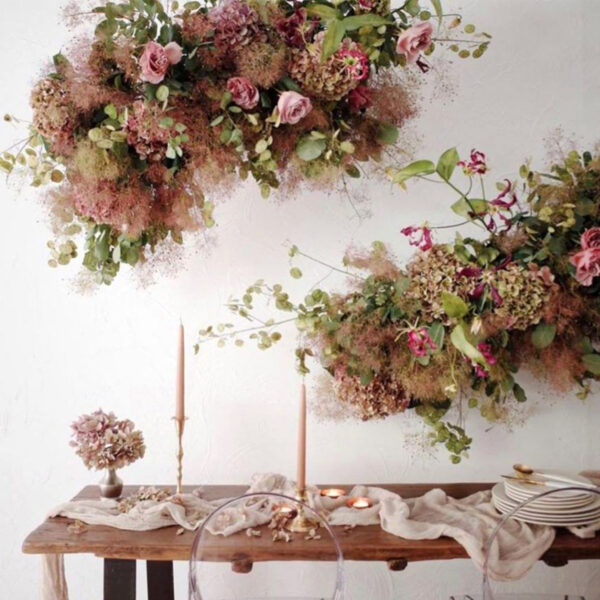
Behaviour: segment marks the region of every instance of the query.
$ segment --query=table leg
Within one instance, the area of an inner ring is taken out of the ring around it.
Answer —
[[[147,561],[146,568],[147,572],[148,600],[174,600],[173,564],[171,561]]]
[[[136,560],[126,560],[104,559],[104,600],[135,600],[136,596]]]

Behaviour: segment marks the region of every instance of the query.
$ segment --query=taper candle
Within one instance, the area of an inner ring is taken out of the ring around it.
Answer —
[[[301,387],[299,419],[298,438],[298,468],[297,479],[298,491],[301,496],[304,493],[306,488],[306,421],[307,417],[306,394],[306,387],[303,379]]]
[[[175,419],[183,423],[185,420],[185,351],[184,344],[185,336],[183,323],[180,321],[179,333],[178,356],[176,390],[176,402]]]

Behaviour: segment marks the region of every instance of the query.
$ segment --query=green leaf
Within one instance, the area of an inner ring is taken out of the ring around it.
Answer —
[[[481,199],[467,199],[463,197],[451,205],[451,209],[460,216],[469,219],[472,213],[483,213],[487,211],[488,207],[488,201]]]
[[[514,396],[517,401],[522,403],[527,401],[527,397],[525,392],[523,388],[518,384],[516,383],[515,382],[512,390]]]
[[[327,29],[323,41],[323,47],[321,60],[323,62],[337,51],[346,32],[345,28],[342,21],[336,19],[327,22]]]
[[[298,279],[302,277],[302,272],[298,267],[294,267],[290,269],[290,276],[296,279]]]
[[[394,172],[392,175],[392,180],[396,183],[401,183],[410,178],[419,175],[433,174],[436,169],[434,163],[428,160],[420,160],[414,162],[399,170]]]
[[[436,170],[439,175],[446,181],[450,180],[460,158],[456,149],[457,148],[451,148],[443,153],[439,159]]]
[[[327,5],[321,4],[314,4],[306,8],[306,13],[310,16],[316,16],[321,18],[325,20],[334,19],[338,19],[340,15],[339,10],[333,7]]]
[[[545,348],[551,344],[554,339],[556,332],[556,324],[539,323],[532,333],[531,340],[534,346],[539,349]]]
[[[431,0],[431,3],[434,9],[440,25],[441,25],[443,17],[443,9],[441,4],[441,0]]]
[[[445,335],[445,329],[442,323],[437,321],[428,327],[428,332],[432,340],[436,346],[436,352],[442,351]]]
[[[344,18],[342,21],[346,31],[353,31],[362,27],[367,26],[378,27],[387,24],[391,24],[389,20],[386,18],[377,14],[371,13],[366,13],[359,15],[355,15]]]
[[[112,103],[111,103],[106,106],[105,105],[104,111],[106,115],[112,119],[117,119],[118,116],[116,106]]]
[[[376,138],[379,143],[387,145],[391,145],[396,143],[399,135],[399,131],[397,127],[393,124],[381,123],[378,130]]]
[[[168,99],[170,91],[167,85],[160,85],[156,91],[156,99],[160,101],[160,102],[164,102]]]
[[[469,312],[469,307],[459,296],[446,292],[442,292],[442,303],[445,313],[451,318],[461,318]]]
[[[296,146],[296,152],[301,159],[305,161],[310,161],[320,157],[327,145],[326,140],[322,139],[315,139],[308,135],[300,139]]]
[[[482,354],[468,339],[463,325],[461,324],[456,325],[451,334],[450,338],[454,346],[463,354],[474,361],[481,364],[485,364],[486,362]]]
[[[586,354],[582,356],[582,361],[587,371],[595,375],[600,375],[600,355],[595,353],[589,353],[591,354]]]

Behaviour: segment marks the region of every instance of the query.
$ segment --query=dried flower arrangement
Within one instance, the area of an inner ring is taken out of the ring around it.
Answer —
[[[474,25],[462,25],[460,16],[444,14],[440,0],[431,0],[431,11],[421,7],[419,0],[408,0],[392,11],[388,0],[351,0],[337,4],[319,0],[232,0],[162,4],[159,0],[125,0],[119,3],[108,2],[82,14],[87,21],[96,19],[95,40],[79,40],[70,53],[54,55],[53,66],[34,87],[31,98],[33,117],[30,133],[19,150],[0,153],[0,168],[8,173],[21,166],[32,175],[33,186],[52,185],[48,198],[56,226],[56,241],[50,242],[51,266],[67,264],[79,253],[73,237],[85,233],[84,266],[95,274],[99,282],[110,283],[124,264],[135,265],[164,241],[182,242],[182,233],[213,226],[213,204],[204,194],[228,191],[251,174],[265,197],[284,182],[289,188],[315,178],[331,183],[362,174],[360,164],[378,160],[397,145],[400,127],[414,112],[409,79],[402,80],[396,67],[410,67],[426,72],[430,67],[427,57],[443,43],[461,58],[482,56],[489,44],[489,34],[476,32]]]
[[[120,469],[143,457],[146,449],[141,431],[134,429],[134,423],[129,420],[118,420],[113,413],[105,413],[100,409],[92,413],[81,415],[71,426],[73,439],[69,444],[76,449],[76,454],[81,458],[88,469],[100,470],[105,469]]]
[[[300,303],[294,303],[280,285],[269,285],[260,280],[248,288],[241,300],[233,300],[229,308],[239,316],[255,322],[253,311],[256,298],[272,298],[277,309],[293,315],[290,319],[264,321],[245,329],[262,350],[270,347],[282,337],[275,326],[293,320],[302,335],[302,345],[297,351],[301,372],[306,372],[306,356],[314,356],[330,375],[337,400],[363,419],[379,418],[413,409],[433,428],[432,442],[443,444],[457,463],[472,444],[461,424],[448,421],[448,409],[464,401],[490,421],[499,421],[510,412],[511,400],[524,403],[527,394],[514,377],[524,365],[561,391],[578,384],[580,398],[588,394],[591,381],[600,377],[600,154],[571,152],[548,173],[537,173],[524,164],[517,179],[496,183],[497,192],[486,195],[485,176],[488,170],[485,154],[473,150],[468,160],[460,160],[456,149],[447,150],[436,163],[425,159],[387,173],[402,188],[410,178],[430,179],[434,176],[460,196],[451,209],[463,218],[457,226],[474,223],[486,234],[482,240],[457,235],[454,244],[434,244],[432,229],[427,224],[404,228],[402,232],[419,251],[402,269],[379,242],[366,254],[348,253],[342,270],[352,278],[352,291],[339,294],[315,288]],[[231,338],[240,346],[245,342],[231,324],[201,330],[201,342],[217,337],[221,345]],[[291,256],[310,257],[292,246]],[[467,185],[455,182],[461,171],[461,166]],[[303,274],[294,266],[289,274],[297,278]]]

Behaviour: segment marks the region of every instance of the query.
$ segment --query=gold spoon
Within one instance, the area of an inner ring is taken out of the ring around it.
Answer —
[[[582,487],[593,488],[596,486],[589,482],[582,482],[565,476],[552,474],[552,475],[537,471],[528,465],[519,463],[513,465],[513,468],[517,474],[517,477],[525,481],[534,481],[529,478],[533,475],[537,475],[547,481],[554,481]]]

